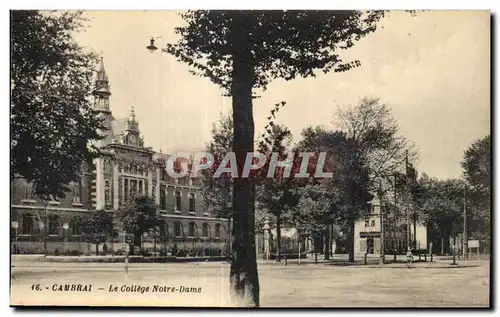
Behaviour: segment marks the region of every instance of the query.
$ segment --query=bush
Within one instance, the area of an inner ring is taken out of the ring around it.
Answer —
[[[55,257],[56,256],[59,256],[60,254],[59,248],[58,250],[57,248],[54,252]]]
[[[117,249],[119,250],[114,251],[114,255],[120,256],[125,254],[125,252],[121,249]]]
[[[140,254],[145,257],[150,257],[152,255],[150,251],[147,249],[141,249]]]
[[[83,255],[81,254],[83,253],[78,250],[66,250],[65,255],[68,256],[78,256]]]

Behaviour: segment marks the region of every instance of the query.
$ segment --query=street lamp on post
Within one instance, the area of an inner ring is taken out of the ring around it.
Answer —
[[[154,53],[158,48],[155,46],[154,41],[155,43],[155,38],[153,37],[151,37],[150,42],[151,43],[147,46],[145,47],[152,53]]]
[[[226,207],[228,212],[228,219],[227,217],[228,225],[228,230],[227,237],[228,243],[229,255],[228,260],[231,261],[232,257],[232,240],[231,238],[232,234],[231,230],[232,226],[231,227],[232,215],[232,201],[229,201],[226,203]]]
[[[18,241],[18,222],[16,221],[12,221],[11,226],[14,230],[15,235],[14,240],[15,241],[14,246],[14,253],[17,254],[18,252],[18,245],[17,247]]]
[[[67,238],[67,233],[66,235],[68,228],[69,230],[69,225],[68,223],[64,223],[63,226],[63,245],[61,255],[63,255],[65,248],[66,250]]]
[[[380,203],[379,209],[380,207],[380,265],[383,265],[385,261],[385,232],[384,225],[385,227],[384,218],[385,209],[381,199],[380,198],[379,205]]]
[[[43,221],[39,221],[38,224],[40,230],[43,231],[43,238],[42,236],[44,243],[44,254],[46,257],[47,253],[47,245],[46,241],[45,226],[45,222]]]

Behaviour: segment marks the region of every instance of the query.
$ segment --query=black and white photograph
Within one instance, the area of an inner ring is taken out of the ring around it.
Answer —
[[[128,307],[373,308],[492,308],[492,272],[491,73],[492,12],[485,10],[10,10],[10,41],[10,307],[66,306]]]

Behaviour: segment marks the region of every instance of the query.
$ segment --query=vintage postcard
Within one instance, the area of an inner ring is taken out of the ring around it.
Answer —
[[[10,194],[11,306],[291,307],[469,307],[488,308],[491,304],[491,239],[490,38],[491,16],[489,11],[381,11],[373,10],[305,11],[44,11],[14,10],[10,12],[11,79],[10,84]]]

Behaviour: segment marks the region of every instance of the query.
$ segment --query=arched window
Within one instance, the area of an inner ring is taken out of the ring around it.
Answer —
[[[21,233],[24,234],[32,234],[33,232],[33,228],[34,224],[33,219],[34,221],[33,215],[29,214],[24,214],[22,217],[22,228]]]
[[[221,236],[221,224],[216,224],[215,229],[215,236],[216,238],[220,238]]]
[[[202,237],[209,237],[210,228],[208,224],[209,223],[203,223],[202,228]]]
[[[182,224],[179,222],[175,222],[174,225],[174,231],[175,237],[182,237],[183,235],[183,231]]]
[[[189,225],[188,236],[192,237],[196,237],[197,236],[196,233],[196,224],[194,222],[190,222]]]
[[[59,216],[55,215],[50,215],[48,218],[48,234],[51,235],[58,235],[59,233]]]
[[[167,232],[165,231],[167,231],[166,226],[167,226],[164,220],[161,220],[159,223],[159,233],[160,237],[164,238],[165,237],[167,236]]]
[[[146,174],[144,170],[139,166],[134,164],[127,164],[123,169],[124,173],[137,175],[142,176],[146,176]]]
[[[82,229],[82,220],[80,217],[76,216],[70,219],[70,228],[72,235],[81,235]]]

